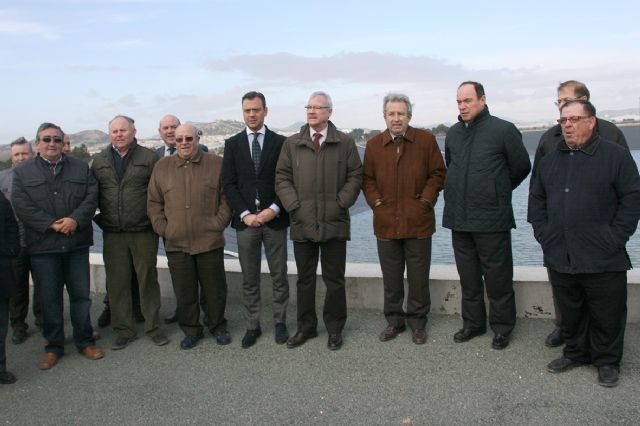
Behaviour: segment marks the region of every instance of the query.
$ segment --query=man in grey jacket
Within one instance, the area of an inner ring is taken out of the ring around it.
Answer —
[[[297,286],[297,333],[287,341],[287,348],[294,348],[317,336],[317,319],[315,307],[316,271],[319,255],[321,260],[323,280],[327,288],[323,311],[323,318],[329,334],[328,345],[330,350],[339,350],[343,343],[342,332],[347,318],[345,283],[346,243],[350,238],[350,218],[348,209],[356,202],[362,183],[362,163],[354,140],[338,130],[329,120],[332,113],[332,102],[330,96],[323,92],[313,92],[306,107],[307,113],[307,124],[285,141],[276,168],[276,193],[285,209],[289,212],[291,223],[290,237],[293,242],[298,275]]]

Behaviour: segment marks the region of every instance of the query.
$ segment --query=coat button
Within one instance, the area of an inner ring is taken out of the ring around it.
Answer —
[[[571,190],[569,188],[565,188],[564,191],[566,193],[567,193]]]

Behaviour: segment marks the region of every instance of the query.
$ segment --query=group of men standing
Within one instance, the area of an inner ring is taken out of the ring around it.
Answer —
[[[485,289],[489,302],[488,323],[494,334],[492,348],[506,349],[516,322],[511,235],[515,222],[511,200],[513,190],[525,180],[532,167],[517,127],[490,114],[482,84],[468,80],[457,87],[458,122],[446,133],[444,159],[432,132],[411,127],[412,103],[404,94],[388,94],[382,102],[386,130],[367,141],[363,163],[353,140],[330,121],[334,106],[328,93],[314,91],[306,104],[307,123],[289,139],[275,133],[264,124],[268,111],[264,94],[250,91],[240,99],[246,129],[226,141],[223,158],[204,152],[198,129],[169,115],[160,120],[160,134],[168,145],[154,152],[137,144],[134,120],[121,114],[109,122],[111,145],[94,158],[91,166],[62,154],[63,131],[56,125],[45,122],[37,131],[37,157],[14,169],[11,199],[24,233],[23,249],[13,249],[28,254],[43,313],[43,330],[47,345],[39,368],[52,368],[63,354],[62,289],[65,284],[69,293],[75,346],[89,359],[101,359],[89,318],[89,278],[88,249],[92,242],[92,219],[102,229],[110,321],[117,335],[111,349],[122,349],[136,339],[131,286],[138,290],[145,332],[158,347],[169,343],[159,327],[160,292],[155,268],[159,237],[163,239],[177,303],[176,318],[184,335],[180,348],[193,349],[204,336],[199,310],[205,311],[204,324],[221,346],[231,342],[224,315],[227,290],[223,258],[224,230],[230,221],[237,235],[246,323],[241,346],[248,349],[262,336],[260,272],[263,246],[272,281],[274,340],[292,349],[319,335],[316,308],[316,271],[319,259],[326,293],[322,312],[330,351],[342,348],[347,312],[345,285],[346,243],[350,238],[350,209],[362,189],[373,214],[373,225],[383,277],[385,326],[378,340],[390,341],[409,327],[414,344],[424,344],[430,303],[429,280],[432,235],[435,231],[434,205],[444,188],[443,226],[449,228],[462,290],[462,328],[452,337],[459,344],[487,332]],[[560,125],[543,135],[534,163],[528,217],[542,246],[556,303],[560,329],[546,339],[550,347],[566,341],[564,356],[548,364],[553,373],[578,364],[591,362],[599,368],[599,384],[612,387],[617,383],[626,315],[626,271],[631,266],[624,247],[640,218],[640,177],[629,151],[610,142],[616,126],[598,119],[581,82],[565,82],[559,88]],[[287,230],[289,226],[297,269],[297,330],[289,336],[286,315],[289,297],[287,274]],[[405,305],[404,271],[409,287]],[[626,147],[624,137],[613,140]]]

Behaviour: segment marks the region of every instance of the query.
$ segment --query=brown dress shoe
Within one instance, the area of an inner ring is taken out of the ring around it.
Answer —
[[[416,330],[412,330],[412,340],[414,344],[425,344],[426,342],[427,337],[426,333],[424,329],[414,329]]]
[[[380,333],[378,337],[381,342],[385,342],[389,340],[393,339],[399,335],[401,333],[406,330],[406,326],[397,327],[389,325]]]
[[[104,355],[101,349],[93,344],[82,349],[82,353],[87,359],[92,360],[96,360],[102,358]]]
[[[41,370],[47,370],[51,368],[56,365],[60,357],[61,356],[56,353],[52,352],[45,352],[44,356],[41,359],[38,364],[38,368]]]

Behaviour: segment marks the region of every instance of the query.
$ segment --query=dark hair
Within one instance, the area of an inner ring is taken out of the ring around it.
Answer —
[[[566,103],[560,108],[560,112],[561,111],[567,107],[567,106],[575,104],[579,104],[583,106],[583,109],[586,114],[590,117],[595,117],[596,115],[596,109],[591,102],[590,102],[586,100],[574,100]]]
[[[478,98],[478,99],[485,95],[485,91],[483,86],[481,83],[473,81],[464,81],[464,82],[460,84],[458,88],[462,87],[464,85],[473,85]]]
[[[244,102],[244,100],[252,100],[256,98],[259,98],[262,102],[263,108],[266,108],[266,101],[265,97],[262,93],[255,91],[250,91],[243,95],[241,102]]]
[[[18,145],[22,145],[27,144],[29,143],[27,139],[24,137],[20,137],[10,143],[10,147],[12,147]]]
[[[570,80],[560,83],[557,89],[558,92],[565,88],[572,88],[576,97],[586,97],[588,101],[590,98],[590,93],[588,89],[584,83],[574,80]]]
[[[64,136],[64,133],[61,128],[57,125],[52,123],[46,122],[44,123],[43,123],[38,127],[36,137],[36,141],[40,141],[40,134],[45,130],[53,128],[60,132],[61,136]]]

